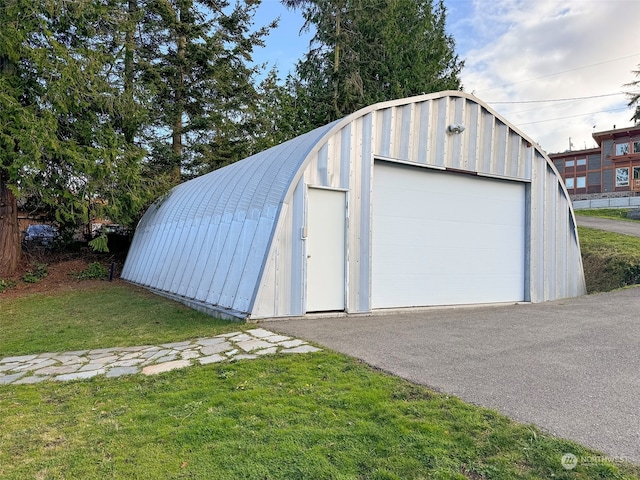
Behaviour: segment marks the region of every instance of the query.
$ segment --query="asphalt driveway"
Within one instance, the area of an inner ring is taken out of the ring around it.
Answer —
[[[614,292],[540,304],[426,309],[418,312],[379,315],[269,321],[264,324],[270,329],[314,341],[332,349],[363,360],[369,364],[414,382],[457,396],[465,401],[495,409],[518,421],[534,424],[555,435],[571,439],[606,453],[609,457],[640,463],[640,287]]]
[[[578,210],[576,213],[576,220],[579,226],[592,228],[640,237],[640,222],[633,222],[600,218],[596,217],[580,216]]]

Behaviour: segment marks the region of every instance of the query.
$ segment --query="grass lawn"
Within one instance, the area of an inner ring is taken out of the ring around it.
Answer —
[[[636,237],[583,227],[578,227],[582,257],[588,293],[606,291],[632,284],[640,283],[640,238]]]
[[[496,412],[471,405],[383,373],[357,361],[327,350],[313,354],[265,357],[255,360],[193,367],[149,377],[138,375],[110,379],[99,377],[83,381],[29,385],[0,386],[0,478],[7,479],[312,479],[542,479],[640,479],[640,468],[600,460],[567,470],[561,466],[562,454],[571,453],[580,458],[605,458],[576,444],[543,433],[531,426],[517,424]],[[214,320],[132,287],[105,284],[103,288],[13,299],[0,297],[1,356],[35,352],[150,343],[216,334],[237,329],[238,325]]]
[[[630,219],[626,217],[627,212],[632,209],[627,208],[625,209],[623,208],[619,209],[614,208],[610,209],[595,209],[575,210],[575,214],[579,216],[584,216],[604,218],[608,219],[621,220],[631,222],[638,222],[638,220]]]
[[[68,351],[106,347],[142,345],[178,341],[236,330],[240,325],[219,320],[176,303],[161,298],[144,290],[122,283],[111,284],[106,282],[98,289],[82,289],[50,295],[38,294],[14,298],[0,298],[0,357],[35,353]]]
[[[589,251],[600,251],[600,252],[625,256],[631,260],[640,261],[640,237],[609,232],[602,230],[583,227],[578,227],[581,249]]]

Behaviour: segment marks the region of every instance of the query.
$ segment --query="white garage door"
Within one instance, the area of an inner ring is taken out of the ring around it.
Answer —
[[[381,308],[519,301],[524,300],[525,188],[523,183],[504,181],[376,161],[374,172],[372,255],[372,308]]]

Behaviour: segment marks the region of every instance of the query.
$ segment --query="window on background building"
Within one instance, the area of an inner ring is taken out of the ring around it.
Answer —
[[[586,159],[578,159],[576,163],[576,166],[585,166],[587,163]]]
[[[616,168],[616,187],[628,186],[629,184],[629,169],[627,168]]]
[[[634,141],[633,144],[633,153],[640,153],[640,141]]]
[[[569,189],[573,189],[574,187],[574,183],[575,179],[573,178],[566,178],[565,180],[565,184],[568,190]]]
[[[573,160],[567,160],[566,163],[566,167],[573,167],[575,163],[575,161]]]
[[[581,176],[576,178],[576,188],[586,188],[586,176]]]
[[[617,143],[616,146],[616,155],[624,155],[629,154],[629,144],[627,143]]]

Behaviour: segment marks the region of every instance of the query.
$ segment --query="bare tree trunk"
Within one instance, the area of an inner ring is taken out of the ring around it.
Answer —
[[[20,260],[21,250],[20,234],[18,221],[17,202],[13,192],[7,187],[7,173],[0,167],[0,278],[13,275],[16,271]],[[16,74],[16,65],[6,56],[0,56],[0,74],[8,76],[12,76]]]
[[[13,193],[7,186],[4,174],[0,171],[0,278],[13,275],[16,271],[20,260],[21,250],[20,234],[18,221],[17,202]]]
[[[175,182],[178,183],[181,176],[181,162],[183,150],[183,117],[185,106],[185,64],[187,41],[186,35],[180,32],[176,32],[177,37],[176,39],[178,63],[177,82],[175,89],[175,115],[172,133],[172,151],[176,159],[180,159],[172,172]],[[186,5],[180,5],[180,10],[178,13],[178,22],[181,26],[184,20]]]
[[[335,34],[336,36],[334,52],[334,76],[333,87],[334,85],[333,100],[334,111],[337,118],[341,118],[342,114],[338,104],[339,88],[339,83],[337,77],[339,70],[340,56],[341,14],[341,10],[339,7],[336,12],[336,21]]]
[[[135,31],[136,14],[138,9],[137,0],[128,0],[128,14],[125,37],[124,77],[124,94],[128,104],[127,112],[130,116],[133,109],[134,99],[133,89],[134,79],[134,56],[136,47],[134,35]],[[130,118],[125,118],[123,128],[125,140],[129,145],[133,144],[136,131],[136,124],[134,120]]]

